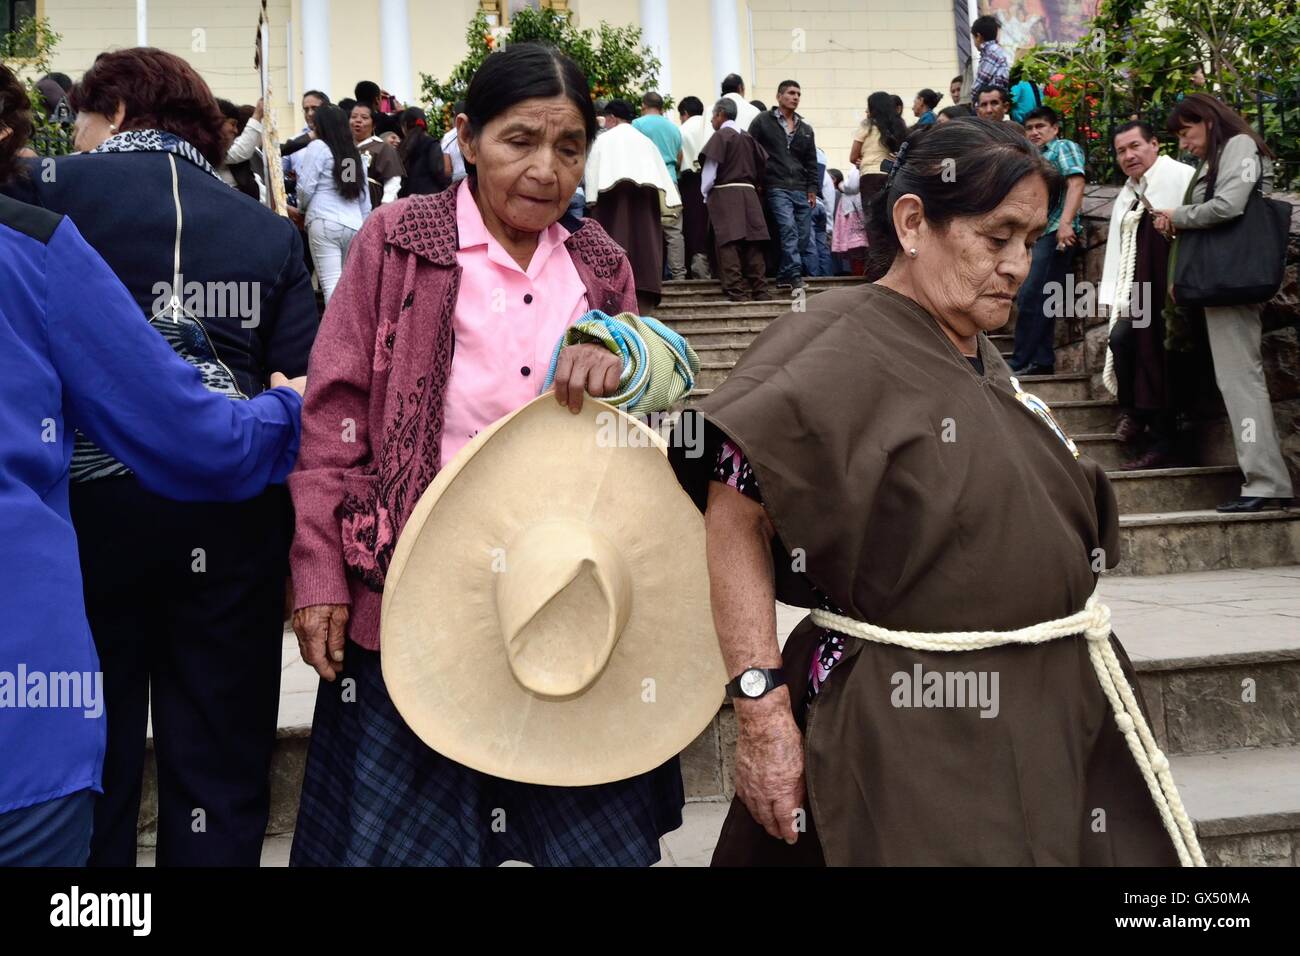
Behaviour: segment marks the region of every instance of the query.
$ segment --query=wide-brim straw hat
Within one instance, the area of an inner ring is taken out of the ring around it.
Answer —
[[[611,406],[586,397],[581,414],[572,414],[547,393],[483,430],[439,473],[420,499],[398,540],[383,596],[380,653],[385,684],[402,718],[436,752],[473,769],[518,782],[570,786],[606,783],[649,771],[681,751],[707,726],[723,701],[726,675],[712,622],[702,517],[675,479],[661,436]]]

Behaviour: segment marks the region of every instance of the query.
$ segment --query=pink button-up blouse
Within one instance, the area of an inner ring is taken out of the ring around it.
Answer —
[[[462,271],[453,317],[455,347],[445,399],[445,419],[441,442],[441,460],[444,467],[479,430],[538,396],[555,346],[568,327],[588,311],[586,288],[563,244],[568,231],[556,222],[539,235],[537,247],[525,272],[487,230],[467,178],[459,183],[456,210],[459,247],[457,259]]]

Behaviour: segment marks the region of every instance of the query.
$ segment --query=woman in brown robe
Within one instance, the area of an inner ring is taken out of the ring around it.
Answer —
[[[736,794],[713,857],[715,865],[1157,865],[1203,861],[1164,760],[1151,739],[1131,668],[1094,593],[1099,571],[1119,557],[1116,499],[1099,467],[1078,454],[1041,404],[1022,393],[985,333],[1002,326],[1046,220],[1057,177],[1020,135],[987,122],[961,121],[914,132],[869,213],[872,253],[889,261],[881,281],[814,297],[803,314],[781,317],[753,343],[726,382],[698,405],[714,438],[704,449],[674,448],[679,477],[705,511],[715,624],[733,683],[737,719]],[[773,598],[814,609],[778,651]]]

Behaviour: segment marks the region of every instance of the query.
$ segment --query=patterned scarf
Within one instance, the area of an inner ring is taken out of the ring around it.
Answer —
[[[220,176],[216,170],[193,145],[173,133],[154,129],[126,130],[109,137],[104,143],[89,152],[96,153],[150,152],[168,152],[185,159],[219,180]]]

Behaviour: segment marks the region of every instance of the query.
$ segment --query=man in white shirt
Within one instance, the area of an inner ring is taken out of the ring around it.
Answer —
[[[736,103],[737,111],[735,121],[742,131],[747,132],[752,121],[759,115],[760,111],[745,98],[745,85],[743,79],[737,74],[729,74],[722,82],[721,87],[722,97],[731,100]]]
[[[467,175],[454,124],[454,115],[464,111],[464,102],[459,102],[454,106],[452,127],[441,137],[440,144],[443,153],[445,170],[450,177],[452,187]]]
[[[1163,312],[1168,281],[1169,241],[1156,230],[1150,210],[1179,206],[1196,170],[1159,153],[1159,143],[1151,126],[1137,120],[1120,126],[1114,136],[1117,161],[1128,177],[1113,204],[1098,301],[1111,310],[1109,342],[1102,382],[1118,398],[1122,413],[1116,431],[1123,443],[1144,442],[1145,450],[1123,466],[1127,470],[1175,466],[1178,462],[1176,439],[1176,416],[1180,403],[1180,354],[1165,351]]]
[[[605,109],[605,132],[598,137],[589,154],[585,172],[584,188],[591,215],[627,253],[635,278],[639,307],[643,315],[658,302],[661,292],[664,255],[663,242],[663,220],[679,213],[681,205],[679,192],[656,145],[632,126],[633,113],[630,103],[618,99],[609,101]]]

